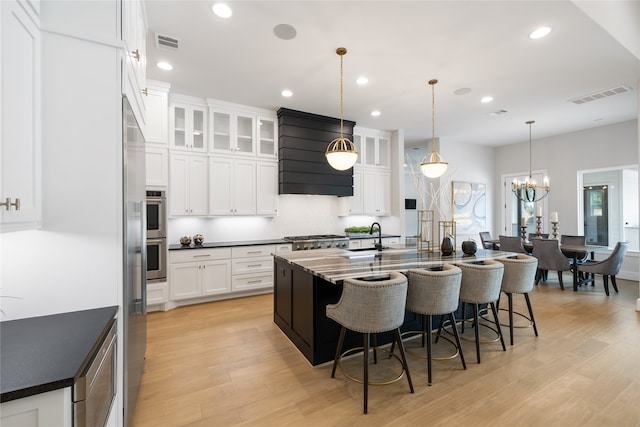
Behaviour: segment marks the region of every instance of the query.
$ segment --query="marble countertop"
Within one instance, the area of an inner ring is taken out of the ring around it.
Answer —
[[[351,251],[343,249],[321,249],[310,251],[298,251],[274,254],[275,257],[299,266],[305,270],[332,283],[339,283],[346,278],[378,277],[386,275],[393,271],[405,272],[410,269],[435,267],[447,263],[475,262],[490,259],[502,258],[515,255],[515,253],[480,249],[472,256],[464,255],[460,249],[450,256],[443,256],[440,252],[433,253],[419,252],[415,246],[396,244],[381,252],[371,249],[364,251]]]

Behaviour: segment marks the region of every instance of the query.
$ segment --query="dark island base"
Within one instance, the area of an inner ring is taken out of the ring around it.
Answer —
[[[276,259],[274,267],[274,322],[309,361],[314,366],[334,360],[340,328],[340,324],[326,317],[326,305],[336,303],[340,298],[343,286],[334,284],[317,277],[295,265]],[[422,316],[407,311],[404,323],[401,328],[401,332],[422,330]],[[362,334],[347,330],[344,341],[343,351],[350,348],[362,346],[363,342]],[[390,332],[377,334],[377,345],[383,345],[392,342],[393,334]],[[468,304],[464,318],[472,317],[471,308]],[[433,322],[434,328],[439,324],[439,316],[434,316]],[[456,318],[460,318],[462,313],[456,311]]]

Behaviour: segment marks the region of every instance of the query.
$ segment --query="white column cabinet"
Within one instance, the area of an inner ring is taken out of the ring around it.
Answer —
[[[390,212],[390,172],[386,172],[377,170],[365,169],[363,175],[363,206],[364,214],[381,215],[388,215]]]
[[[151,147],[147,145],[145,149],[145,156],[146,162],[145,166],[146,176],[146,185],[149,187],[167,187],[169,178],[168,163],[168,152],[167,148],[159,147]]]
[[[146,126],[146,116],[144,96],[147,91],[146,86],[146,43],[147,25],[145,8],[143,0],[127,0],[121,2],[122,6],[122,39],[124,43],[126,52],[126,68],[123,77],[123,82],[124,92],[127,96],[131,105],[138,123],[144,134]]]
[[[38,228],[42,220],[41,181],[41,34],[38,28],[39,20],[37,16],[29,16],[17,1],[1,1],[0,5],[1,25],[0,75],[1,91],[0,123],[2,128],[0,154],[0,204],[0,223],[2,232],[9,231]]]
[[[208,207],[207,198],[207,157],[203,156],[191,155],[172,154],[170,161],[169,212],[171,216],[206,216]]]
[[[146,143],[162,144],[168,147],[169,139],[169,115],[168,92],[171,84],[147,80],[147,94],[144,98],[146,117],[144,133]]]
[[[175,251],[170,251],[169,273],[170,295],[171,300],[179,300],[231,292],[231,250],[227,247],[217,249],[190,249]]]
[[[221,110],[216,110],[210,107],[210,114],[209,121],[211,124],[211,130],[210,151],[225,154],[233,153],[253,156],[256,152],[255,135],[255,127],[256,119],[255,114]]]
[[[210,196],[209,215],[255,215],[256,211],[256,161],[226,157],[210,157],[210,169],[209,192]]]

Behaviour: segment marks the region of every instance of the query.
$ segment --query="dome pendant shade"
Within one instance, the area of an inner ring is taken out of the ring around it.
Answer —
[[[354,144],[349,139],[342,137],[333,140],[327,148],[325,155],[330,166],[337,170],[346,170],[354,166],[357,160],[358,154]]]
[[[449,164],[436,152],[432,152],[429,156],[428,161],[426,157],[423,160],[420,165],[420,169],[423,174],[429,178],[437,178],[444,174]]]
[[[343,130],[343,58],[347,51],[345,47],[340,47],[335,51],[340,57],[340,137],[333,140],[327,147],[325,155],[330,166],[337,170],[343,171],[353,167],[357,161],[358,153],[355,146],[352,141],[344,137]]]

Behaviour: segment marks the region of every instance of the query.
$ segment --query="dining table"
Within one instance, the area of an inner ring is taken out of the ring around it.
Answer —
[[[595,260],[595,253],[608,250],[609,248],[605,246],[593,245],[583,245],[561,244],[560,249],[563,254],[572,260],[573,282],[573,287],[574,291],[577,291],[579,286],[595,281],[593,277],[580,278],[579,275],[577,266],[588,252],[590,255],[590,260]]]

